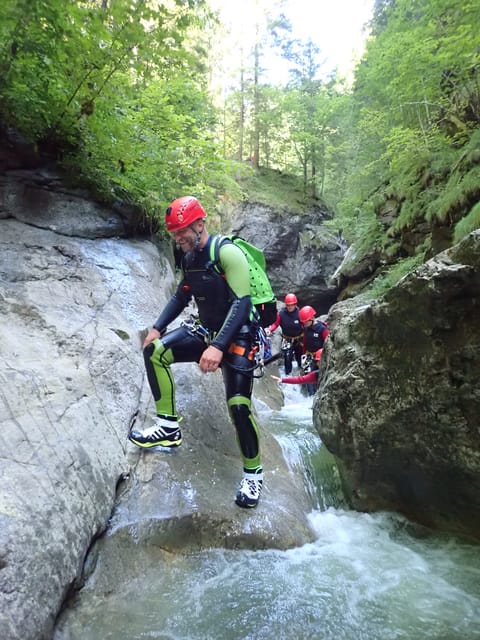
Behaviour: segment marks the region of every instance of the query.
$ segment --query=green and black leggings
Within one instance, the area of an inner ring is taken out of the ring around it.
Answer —
[[[253,340],[249,326],[244,326],[235,338],[229,351],[224,355],[221,367],[226,393],[226,398],[229,414],[236,429],[238,441],[243,460],[244,471],[252,473],[261,471],[259,443],[259,431],[251,410],[251,398],[253,383],[253,363],[250,357]],[[202,354],[208,345],[204,337],[193,328],[182,326],[167,333],[160,339],[155,340],[144,348],[144,357],[148,380],[155,401],[157,415],[176,417],[175,384],[170,365],[176,362],[199,362]]]

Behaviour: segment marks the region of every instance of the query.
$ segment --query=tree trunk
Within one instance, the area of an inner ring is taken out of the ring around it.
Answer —
[[[253,152],[253,166],[257,169],[259,168],[260,146],[259,108],[259,58],[258,25],[257,27],[256,39],[254,53],[254,129]]]
[[[243,53],[243,49],[241,54],[242,58],[242,62],[240,74],[240,108],[239,119],[238,142],[238,160],[241,162],[243,159],[244,138],[245,116],[245,83],[244,76]]]

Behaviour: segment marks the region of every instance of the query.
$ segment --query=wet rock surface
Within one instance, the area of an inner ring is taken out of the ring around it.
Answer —
[[[368,304],[355,299],[339,303],[333,307],[329,318],[331,333],[323,355],[321,381],[314,408],[314,423],[324,443],[343,462],[344,476],[353,506],[362,510],[388,509],[401,511],[410,517],[431,526],[452,530],[480,539],[480,389],[478,383],[480,375],[480,230],[465,237],[461,243],[438,255],[405,277],[380,300]]]
[[[178,367],[177,396],[183,418],[184,444],[174,457],[144,453],[126,439],[133,416],[150,416],[153,408],[145,378],[141,345],[142,336],[174,290],[174,277],[169,253],[151,242],[117,237],[118,228],[89,206],[70,201],[67,216],[63,202],[55,204],[53,190],[48,192],[49,205],[43,213],[32,206],[31,191],[3,182],[0,224],[0,340],[2,388],[0,406],[2,449],[0,497],[0,637],[4,640],[41,640],[51,637],[55,622],[65,600],[82,583],[85,560],[88,571],[94,563],[91,545],[107,531],[113,554],[119,562],[118,549],[128,544],[158,545],[172,551],[214,544],[232,547],[285,548],[312,539],[306,516],[310,506],[301,480],[288,472],[281,450],[268,431],[268,425],[261,425],[266,476],[264,498],[255,513],[237,508],[233,502],[242,467],[233,428],[227,417],[221,375],[203,376],[195,364]],[[77,235],[74,222],[78,214],[83,222]]]

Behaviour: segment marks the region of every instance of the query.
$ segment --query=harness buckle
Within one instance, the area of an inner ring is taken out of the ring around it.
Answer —
[[[208,344],[210,343],[211,337],[210,333],[204,326],[200,324],[199,320],[195,316],[191,315],[188,319],[182,321],[180,326],[184,327],[194,335],[198,335]]]

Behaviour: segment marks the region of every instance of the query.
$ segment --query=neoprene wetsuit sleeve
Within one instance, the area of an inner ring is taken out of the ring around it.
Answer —
[[[281,378],[281,383],[296,384],[315,384],[318,380],[319,370],[315,370],[303,375],[286,377]]]
[[[252,307],[250,296],[250,281],[249,270],[247,260],[241,249],[236,246],[232,243],[226,243],[220,247],[219,258],[221,266],[225,274],[225,278],[234,297],[233,301],[222,326],[211,344],[220,350],[225,351],[242,325],[248,323]]]
[[[189,301],[189,297],[184,295],[181,289],[181,285],[180,284],[176,292],[169,301],[152,327],[162,333],[166,328],[183,310],[187,305]]]
[[[211,344],[221,350],[225,352],[238,331],[248,320],[251,308],[250,296],[246,296],[241,299],[235,299],[232,304],[225,320],[220,330]]]

